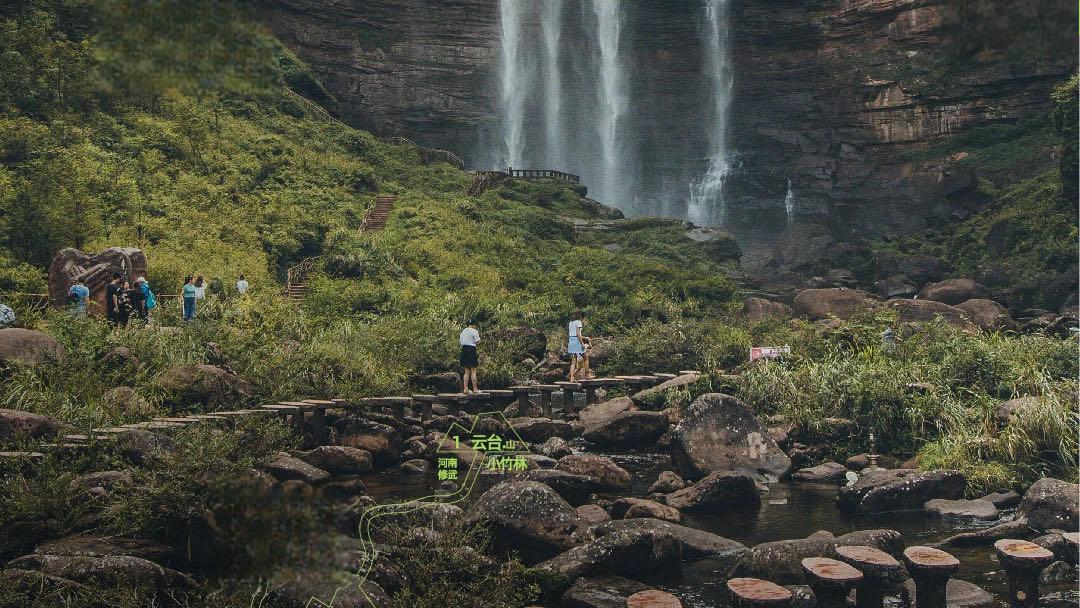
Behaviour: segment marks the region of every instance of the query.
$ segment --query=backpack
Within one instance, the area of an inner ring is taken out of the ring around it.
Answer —
[[[0,304],[0,328],[4,328],[14,324],[16,320],[14,311],[9,307],[3,304]]]

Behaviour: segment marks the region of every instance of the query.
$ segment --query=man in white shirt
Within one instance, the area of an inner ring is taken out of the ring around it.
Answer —
[[[480,340],[475,321],[470,320],[459,336],[459,342],[461,346],[460,363],[463,368],[463,394],[469,394],[479,393],[477,377],[478,357],[477,344]],[[469,391],[470,379],[473,390]]]
[[[245,276],[241,274],[236,284],[236,289],[239,294],[242,295],[246,293],[250,284],[246,281]]]

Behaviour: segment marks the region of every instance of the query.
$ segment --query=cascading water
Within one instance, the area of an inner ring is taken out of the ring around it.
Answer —
[[[705,175],[692,184],[688,217],[692,222],[705,225],[714,224],[724,226],[727,222],[727,208],[723,190],[731,167],[728,145],[728,121],[733,80],[733,73],[728,32],[728,0],[706,0],[704,38],[705,66],[710,87],[710,98],[708,122],[709,157]]]
[[[624,85],[622,63],[619,56],[621,21],[619,0],[593,0],[592,6],[597,22],[596,36],[600,53],[599,95],[600,109],[598,128],[602,166],[601,182],[598,186],[598,194],[609,202],[624,203],[617,189],[619,174],[624,168],[620,153],[618,133],[621,118],[627,107],[627,99]]]
[[[544,115],[545,135],[545,160],[549,168],[561,169],[567,165],[567,158],[564,149],[566,138],[562,120],[562,80],[560,72],[560,50],[562,23],[562,0],[547,0],[544,5],[541,24],[541,29],[544,45],[546,70],[545,75]]]
[[[501,22],[500,50],[501,72],[500,105],[502,112],[503,157],[502,164],[506,166],[520,166],[524,157],[524,122],[526,86],[523,81],[523,67],[521,63],[521,53],[522,41],[521,32],[523,19],[522,11],[525,4],[519,0],[500,0],[500,16]]]
[[[794,222],[795,216],[795,196],[792,187],[792,183],[789,178],[787,181],[787,187],[784,200],[784,204],[786,216],[786,222],[787,226],[791,226]]]

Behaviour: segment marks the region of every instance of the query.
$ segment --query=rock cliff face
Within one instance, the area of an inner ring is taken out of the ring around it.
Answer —
[[[1049,90],[1076,69],[1075,5],[1063,0],[1039,3],[1037,17],[1018,17],[1003,0],[957,3],[940,0],[732,0],[730,32],[735,73],[730,135],[738,168],[725,187],[735,234],[775,237],[787,223],[784,202],[789,186],[796,219],[827,224],[840,238],[910,231],[976,203],[974,174],[961,163],[976,134],[991,124],[1008,125],[1046,114]],[[489,162],[484,149],[498,121],[499,0],[264,0],[260,6],[267,23],[292,50],[309,62],[339,103],[339,115],[354,125],[385,135],[405,135],[424,145],[457,151],[473,166]],[[702,93],[702,46],[697,3],[624,3],[623,53],[627,52],[632,102],[638,104],[638,157],[646,199],[681,190],[704,164],[705,130],[687,110]],[[1052,141],[1012,170],[1022,173],[1054,165]],[[1060,37],[1043,33],[1056,23]]]

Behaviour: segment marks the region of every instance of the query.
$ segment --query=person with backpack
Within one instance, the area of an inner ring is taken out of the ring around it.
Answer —
[[[136,281],[136,285],[142,295],[141,302],[141,308],[139,312],[140,319],[147,320],[150,312],[156,305],[156,298],[147,280],[143,277],[139,277]]]

